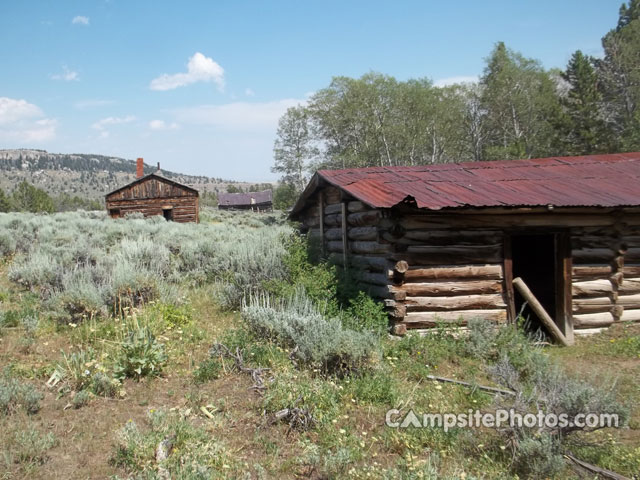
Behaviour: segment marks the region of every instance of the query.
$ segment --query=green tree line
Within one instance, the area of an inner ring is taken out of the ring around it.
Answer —
[[[80,209],[85,210],[101,210],[103,207],[100,202],[66,194],[51,197],[47,192],[32,185],[25,181],[21,181],[9,195],[0,188],[0,212],[9,212],[13,211],[37,213],[50,213],[62,211],[72,211]]]
[[[538,60],[527,58],[498,41],[486,61],[484,70],[477,83],[437,87],[428,79],[397,80],[391,76],[378,73],[368,73],[359,78],[335,77],[329,86],[316,92],[306,104],[290,108],[280,120],[274,147],[273,171],[281,174],[280,196],[292,205],[314,170],[375,166],[418,165],[449,162],[516,159],[640,150],[640,0],[621,5],[618,24],[602,38],[604,58],[595,58],[578,51],[573,54],[565,70],[545,70]]]

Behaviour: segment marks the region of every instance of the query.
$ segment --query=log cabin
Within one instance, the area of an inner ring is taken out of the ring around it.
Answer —
[[[402,335],[408,329],[424,329],[445,323],[463,327],[472,318],[484,318],[496,322],[513,322],[520,314],[535,321],[536,314],[514,285],[514,279],[521,279],[570,344],[575,333],[588,333],[616,322],[640,321],[640,152],[631,153],[487,162],[473,162],[401,167],[378,167],[317,171],[290,212],[290,218],[299,222],[302,231],[318,241],[328,259],[354,271],[362,289],[385,302],[394,332]]]
[[[157,215],[163,216],[167,221],[183,222],[199,222],[199,192],[195,189],[166,178],[161,175],[159,163],[157,172],[144,175],[144,160],[138,157],[136,167],[136,180],[107,194],[105,200],[107,211],[111,218],[119,218],[132,213],[141,212],[145,217]]]
[[[272,195],[272,190],[264,190],[264,191],[241,193],[221,193],[218,197],[218,208],[222,210],[249,210],[257,212],[269,212],[273,210]]]

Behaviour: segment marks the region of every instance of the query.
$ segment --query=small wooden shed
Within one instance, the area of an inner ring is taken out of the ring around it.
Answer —
[[[328,258],[355,270],[363,289],[384,300],[398,334],[406,329],[431,327],[444,322],[460,325],[475,317],[501,322],[513,321],[526,303],[512,284],[515,277],[521,277],[570,342],[575,331],[606,327],[617,321],[640,321],[640,152],[620,154],[402,167],[382,167],[317,171],[292,210],[291,218],[300,222],[302,230],[319,240]],[[524,316],[535,314],[525,308]]]
[[[160,215],[169,221],[182,222],[199,222],[199,194],[197,190],[169,179],[162,176],[158,164],[158,171],[147,175],[143,175],[143,158],[137,158],[137,180],[107,194],[105,198],[107,211],[112,218],[119,218],[131,213],[139,212],[146,216]]]
[[[221,193],[218,197],[218,208],[228,210],[250,210],[258,212],[267,212],[272,211],[272,190],[263,190],[265,191],[241,193]]]

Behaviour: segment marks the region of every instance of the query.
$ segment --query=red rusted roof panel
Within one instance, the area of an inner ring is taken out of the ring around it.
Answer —
[[[606,207],[629,206],[640,206],[640,151],[632,153],[489,162],[475,162],[405,167],[375,167],[339,170],[322,170],[318,172],[319,176],[373,207],[389,208],[407,199],[413,199],[419,208],[438,210],[444,208],[477,207],[541,206],[552,205],[560,207],[587,206]]]

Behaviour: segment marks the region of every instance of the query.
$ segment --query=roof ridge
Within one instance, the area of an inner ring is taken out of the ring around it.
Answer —
[[[398,204],[398,199],[408,196],[415,198],[417,207],[432,210],[447,208],[513,206],[544,206],[573,207],[577,206],[612,207],[640,206],[640,152],[573,156],[559,156],[531,159],[402,166],[379,166],[334,170],[318,170],[294,207],[293,213],[303,208],[305,201],[324,181],[340,189],[349,195],[375,208],[390,208]]]
[[[560,162],[564,165],[574,165],[578,163],[582,165],[599,164],[606,160],[608,162],[612,161],[619,162],[632,161],[640,159],[640,151],[638,152],[629,152],[602,154],[585,155],[540,157],[527,159],[512,159],[473,161],[437,163],[416,165],[394,165],[390,166],[386,165],[379,166],[353,167],[341,169],[321,169],[316,171],[320,174],[327,172],[333,172],[338,173],[352,171],[360,171],[374,169],[382,169],[392,173],[399,169],[424,169],[429,170],[429,167],[434,167],[438,169],[445,167],[451,167],[464,169],[493,168],[490,166],[495,166],[495,168],[516,168],[525,164],[528,166],[555,166],[553,165],[533,164],[530,162],[537,162],[553,160]],[[581,160],[580,162],[576,162],[566,161],[570,159]],[[635,155],[638,158],[631,158]]]

